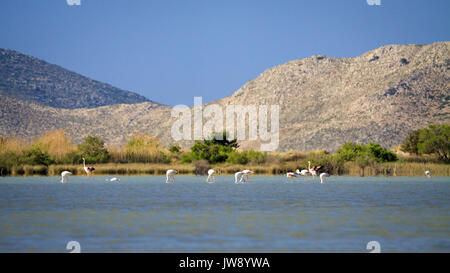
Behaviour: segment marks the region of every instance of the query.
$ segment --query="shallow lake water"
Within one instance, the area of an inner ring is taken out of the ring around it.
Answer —
[[[205,183],[206,177],[177,176],[174,184],[166,184],[164,176],[118,176],[121,182],[106,182],[107,176],[82,177],[72,176],[66,184],[60,183],[60,177],[0,177],[0,252],[68,252],[65,245],[70,241],[80,242],[82,252],[368,252],[366,246],[369,241],[379,241],[382,252],[450,252],[450,179],[446,177],[369,177],[331,176],[323,185],[317,180],[298,178],[289,180],[283,176],[251,176],[248,184],[234,184],[233,176],[217,176],[215,185]]]

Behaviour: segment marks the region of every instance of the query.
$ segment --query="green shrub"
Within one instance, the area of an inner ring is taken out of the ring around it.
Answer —
[[[84,141],[84,142],[78,145],[78,150],[81,155],[86,159],[86,163],[104,163],[108,162],[110,156],[106,148],[105,148],[103,139],[93,136],[88,136]]]
[[[446,162],[450,162],[450,126],[446,124],[442,125],[429,125],[428,128],[421,129],[419,136],[419,142],[417,146],[419,154],[436,154],[442,161]]]
[[[244,152],[241,153],[237,151],[231,151],[228,155],[226,162],[234,164],[241,164],[243,165],[248,163],[249,161],[249,160],[246,153]]]
[[[265,151],[264,153],[256,151],[250,150],[249,151],[245,151],[247,152],[247,156],[250,162],[250,163],[257,164],[262,164],[266,162],[267,158],[267,154]]]
[[[419,153],[418,149],[420,130],[415,130],[410,133],[407,136],[404,140],[400,147],[400,150],[405,152],[418,155]]]
[[[23,151],[20,161],[22,164],[31,165],[43,165],[48,166],[52,164],[56,162],[51,158],[47,152],[43,152],[41,147],[39,146],[41,145],[33,145],[28,149]]]
[[[367,147],[369,152],[375,160],[376,161],[381,163],[384,162],[390,162],[397,161],[398,159],[395,153],[389,150],[385,149],[378,144],[372,143],[370,143]]]
[[[193,161],[191,153],[186,153],[182,155],[181,158],[181,163],[185,164],[187,163],[191,163]]]
[[[409,153],[413,153],[417,155],[430,154],[434,154],[442,161],[448,163],[450,160],[450,126],[447,124],[439,125],[435,124],[431,124],[426,128],[420,129],[412,132],[406,137],[401,146],[401,150]]]
[[[233,146],[229,145],[229,143],[224,143],[218,142],[211,140],[205,140],[203,141],[195,141],[195,144],[191,148],[191,158],[194,160],[199,160],[203,159],[208,161],[210,163],[218,163],[227,161],[228,156],[233,150]]]
[[[57,160],[57,163],[62,164],[80,164],[82,161],[82,156],[79,151],[70,151],[72,152],[68,152],[61,160]]]
[[[180,152],[181,150],[180,146],[178,145],[172,145],[171,147],[170,145],[169,152],[176,154]]]
[[[392,162],[398,160],[397,156],[393,152],[381,147],[381,145],[373,143],[369,143],[368,145],[355,144],[351,143],[345,143],[342,147],[337,150],[336,155],[337,159],[343,161],[350,161],[361,162],[362,165],[364,161],[365,162],[380,162],[378,163],[387,162]]]
[[[350,143],[345,143],[343,146],[336,151],[336,155],[341,159],[345,161],[352,161],[356,159],[358,157],[365,153],[365,148],[363,145]]]

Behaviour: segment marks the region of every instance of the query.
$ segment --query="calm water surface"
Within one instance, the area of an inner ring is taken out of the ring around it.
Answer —
[[[121,182],[106,182],[104,176],[96,176],[89,179],[85,177],[70,177],[68,183],[62,184],[59,177],[0,177],[0,252],[67,252],[66,247],[67,242],[74,240],[81,244],[82,252],[366,252],[367,242],[375,240],[381,243],[381,252],[450,252],[450,179],[446,177],[427,178],[395,177],[330,177],[324,185],[302,177],[289,183],[283,176],[252,176],[249,184],[235,185],[233,176],[217,176],[215,184],[206,184],[205,177],[177,176],[175,184],[164,184],[165,176],[133,176],[119,177]]]

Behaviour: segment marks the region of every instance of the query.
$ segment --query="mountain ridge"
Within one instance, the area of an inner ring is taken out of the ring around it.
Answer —
[[[94,80],[88,77],[84,76],[55,64],[50,63],[32,56],[26,55],[14,50],[6,49],[0,49],[0,94],[11,97],[52,107],[73,109],[76,108],[90,108],[108,105],[124,103],[136,103],[145,102],[150,100],[136,93],[117,88],[109,84]]]
[[[300,150],[307,151],[322,149],[333,151],[346,142],[355,142],[362,143],[375,142],[389,148],[399,144],[409,131],[425,127],[431,123],[450,123],[450,42],[438,42],[426,45],[388,45],[367,52],[357,57],[339,58],[317,55],[302,59],[294,60],[269,68],[245,84],[230,96],[206,104],[218,104],[224,106],[230,104],[242,105],[261,104],[269,105],[276,104],[280,106],[280,145],[278,151]],[[98,135],[111,144],[122,144],[128,135],[137,132],[156,136],[166,145],[175,144],[170,135],[171,127],[175,119],[170,116],[171,107],[149,102],[134,104],[120,104],[87,109],[62,109],[36,105],[0,96],[1,112],[0,130],[3,135],[7,132],[13,132],[17,135],[31,137],[49,130],[62,128],[78,142],[88,134]],[[240,146],[245,149],[258,149],[261,141],[241,141]],[[192,141],[178,142],[185,147],[191,145]]]

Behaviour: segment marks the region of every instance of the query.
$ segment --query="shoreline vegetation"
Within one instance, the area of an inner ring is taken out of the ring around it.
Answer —
[[[395,163],[381,163],[374,166],[367,167],[363,169],[356,164],[350,162],[345,164],[343,168],[336,172],[331,173],[331,175],[370,176],[424,176],[424,170],[429,170],[433,176],[450,176],[450,168],[449,164],[437,163],[399,162]],[[121,175],[165,175],[168,168],[178,170],[180,175],[205,175],[197,173],[195,164],[181,164],[177,165],[163,164],[125,163],[126,164],[109,163],[95,165],[94,176]],[[13,167],[8,174],[10,176],[60,176],[62,171],[70,171],[75,176],[85,175],[82,165],[52,165],[48,166],[42,165],[25,165],[23,166]],[[214,169],[217,175],[231,175],[238,171],[245,169],[251,169],[257,175],[284,175],[289,171],[295,170],[293,162],[283,165],[275,165],[271,164],[259,165],[241,165],[237,164],[209,165],[209,167]]]
[[[102,139],[94,136],[87,136],[83,143],[75,145],[63,130],[52,131],[32,140],[9,137],[0,137],[0,176],[25,176],[38,175],[59,176],[62,171],[70,171],[74,175],[84,175],[82,158],[86,158],[86,164],[95,166],[94,175],[165,175],[167,169],[177,169],[181,175],[186,174],[204,175],[212,167],[218,175],[229,175],[245,169],[251,169],[256,175],[281,175],[298,170],[307,169],[310,161],[312,166],[322,166],[322,171],[334,175],[371,176],[424,176],[426,171],[430,171],[432,176],[450,176],[449,152],[450,146],[449,141],[450,129],[449,125],[430,125],[426,128],[411,132],[401,146],[388,150],[375,143],[370,143],[366,145],[349,143],[344,143],[334,154],[326,151],[271,153],[248,150],[240,150],[236,140],[227,140],[227,132],[215,133],[209,138],[195,143],[188,151],[176,145],[167,148],[161,145],[158,139],[145,135],[135,133],[129,137],[124,146],[106,146]]]

